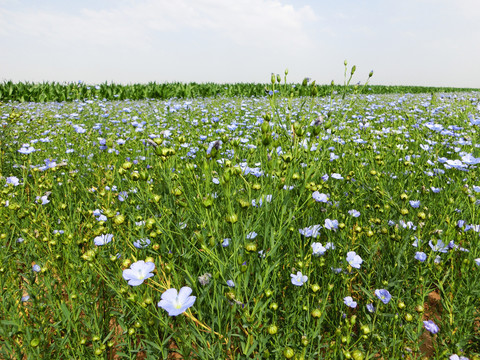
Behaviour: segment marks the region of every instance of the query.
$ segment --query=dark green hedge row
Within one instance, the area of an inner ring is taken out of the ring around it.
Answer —
[[[207,83],[156,83],[124,85],[103,83],[99,85],[90,85],[82,83],[14,83],[10,81],[0,83],[0,101],[40,102],[51,101],[67,101],[91,99],[124,100],[184,98],[209,97],[223,96],[227,97],[242,96],[240,97],[265,96],[272,88],[272,84],[248,83],[225,84]],[[275,89],[288,96],[328,96],[334,91],[342,94],[346,88],[340,85],[329,85],[275,84]],[[362,89],[362,93],[367,94],[451,92],[480,90],[480,89],[427,87],[417,86],[394,86],[368,85]],[[347,95],[355,90],[355,86],[347,86],[346,91]]]

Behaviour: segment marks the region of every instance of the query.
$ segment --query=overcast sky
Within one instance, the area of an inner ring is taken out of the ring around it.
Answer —
[[[330,82],[343,83],[344,60],[358,68],[353,82],[365,82],[370,71],[375,71],[370,84],[471,87],[480,89],[480,0],[197,0],[0,0],[0,80],[39,82],[43,81],[100,83],[191,82],[231,83],[236,82],[269,82],[271,72],[282,74],[289,68],[288,82],[298,82],[308,76],[322,85]]]

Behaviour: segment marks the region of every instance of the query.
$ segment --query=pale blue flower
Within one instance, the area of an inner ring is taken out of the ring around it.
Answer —
[[[36,151],[35,148],[27,144],[23,144],[21,148],[17,151],[20,152],[22,154],[28,155],[29,154],[35,151]]]
[[[49,203],[51,201],[47,199],[49,195],[45,195],[43,196],[38,196],[36,197],[37,203],[41,202],[41,205],[45,205]]]
[[[324,255],[327,249],[324,247],[323,247],[321,243],[314,242],[311,246],[312,247],[313,255],[315,256],[319,256]]]
[[[480,258],[477,258],[474,260],[477,266],[480,266]]]
[[[299,270],[296,275],[294,274],[290,274],[292,284],[298,286],[302,286],[306,281],[307,283],[308,278],[305,274],[304,276]]]
[[[429,321],[423,321],[425,329],[429,331],[430,333],[435,334],[439,332],[439,327],[431,320],[427,320]]]
[[[456,354],[454,354],[449,357],[449,360],[469,360],[469,358],[464,356],[459,356]]]
[[[335,245],[331,242],[327,242],[325,246],[326,250],[330,250],[329,249],[333,250],[335,249]]]
[[[104,215],[102,214],[100,215],[96,218],[98,222],[103,221],[105,221],[103,222],[107,221],[107,217]]]
[[[128,284],[132,286],[137,286],[143,283],[145,279],[147,279],[154,276],[153,271],[155,268],[155,264],[152,262],[146,262],[142,260],[131,264],[130,268],[123,270],[123,278],[128,281]]]
[[[351,216],[355,217],[359,217],[360,216],[360,212],[354,209],[350,210],[348,212]]]
[[[335,232],[338,227],[338,220],[334,219],[336,220],[325,219],[324,227],[329,230],[334,230]]]
[[[246,239],[252,239],[256,238],[257,234],[258,235],[257,233],[253,231],[254,232],[251,232],[246,235]]]
[[[320,229],[322,228],[321,225],[317,224],[303,229],[299,229],[299,233],[304,236],[307,237],[312,237],[316,238],[316,237],[320,236]]]
[[[169,316],[176,316],[183,313],[195,303],[196,297],[189,295],[192,293],[192,289],[189,287],[182,287],[179,292],[173,288],[167,290],[162,294],[160,303],[158,301],[158,307],[160,307],[167,311]]]
[[[223,246],[221,247],[225,247],[229,246],[231,238],[230,240],[230,238],[226,238],[224,239],[223,240],[223,241],[221,245]]]
[[[18,186],[20,183],[19,184],[19,179],[15,176],[11,176],[6,178],[6,184],[10,184],[14,186]]]
[[[317,192],[319,191],[314,191],[316,192],[312,193],[312,197],[315,201],[320,202],[326,203],[328,200],[328,196],[325,194]]]
[[[121,192],[120,192],[118,196],[118,200],[122,202],[126,200],[128,197],[128,192],[124,191],[123,191]]]
[[[416,201],[413,200],[409,201],[409,202],[412,208],[418,208],[420,205],[420,201],[418,200]]]
[[[343,299],[344,300],[344,304],[348,306],[348,307],[355,308],[356,308],[357,304],[357,302],[355,302],[351,296],[348,296]]]
[[[135,241],[133,244],[136,248],[142,249],[147,247],[151,242],[150,239],[146,238],[142,239],[140,239]]]
[[[333,173],[332,175],[331,173],[331,177],[335,179],[341,180],[344,179],[343,176],[337,173]]]
[[[419,261],[423,262],[427,259],[427,255],[423,252],[416,252],[415,256],[414,258]]]
[[[354,268],[359,269],[363,261],[359,255],[357,255],[355,251],[351,251],[347,253],[346,261],[350,264],[348,265],[352,266]]]
[[[436,244],[434,244],[432,240],[429,241],[429,245],[434,252],[439,252],[444,253],[448,252],[448,245],[445,245],[442,240],[438,239],[436,242]]]
[[[41,271],[41,267],[37,264],[35,264],[32,266],[32,270],[35,272],[39,272]]]
[[[369,312],[373,313],[375,310],[375,308],[373,304],[371,303],[369,304],[367,304],[366,307]]]
[[[227,282],[226,282],[229,287],[235,287],[235,282],[234,284],[233,280],[227,280]]]
[[[375,294],[379,300],[380,299],[384,304],[387,304],[391,299],[391,294],[387,291],[389,290],[381,289],[377,289],[376,291],[375,289]]]
[[[106,244],[113,240],[113,234],[103,234],[94,238],[94,244],[97,246],[101,246]]]

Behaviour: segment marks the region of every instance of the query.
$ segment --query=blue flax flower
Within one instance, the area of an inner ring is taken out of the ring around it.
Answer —
[[[416,252],[415,257],[416,260],[423,262],[426,260],[427,256],[424,252]]]
[[[94,244],[97,246],[101,246],[106,244],[110,242],[113,238],[113,234],[103,234],[94,238]]]
[[[307,283],[308,278],[305,274],[304,276],[299,270],[296,275],[294,274],[290,274],[292,284],[298,286],[302,286],[306,281]]]
[[[314,256],[319,256],[324,255],[327,249],[320,243],[315,242],[311,244],[312,250]]]
[[[169,316],[176,316],[183,313],[195,303],[196,297],[189,295],[192,293],[192,289],[189,287],[182,287],[179,292],[173,288],[167,290],[162,294],[160,303],[158,301],[158,307],[160,307],[167,311]]]
[[[355,253],[357,252],[351,251],[347,253],[347,255],[346,259],[350,266],[351,266],[354,268],[359,269],[363,261],[360,256]]]
[[[391,295],[388,290],[382,289],[377,289],[376,291],[375,289],[375,294],[379,300],[380,299],[384,304],[387,304],[391,299]]]
[[[136,262],[132,264],[130,268],[123,270],[123,278],[128,281],[128,284],[132,286],[137,286],[143,284],[144,280],[154,276],[153,271],[155,268],[155,264],[152,262],[146,262],[142,260]]]
[[[358,303],[354,301],[352,297],[348,296],[343,299],[345,304],[346,305],[352,308],[356,308],[357,304]]]
[[[430,333],[435,334],[439,332],[439,327],[431,320],[427,320],[429,321],[423,321],[425,329],[429,331]]]

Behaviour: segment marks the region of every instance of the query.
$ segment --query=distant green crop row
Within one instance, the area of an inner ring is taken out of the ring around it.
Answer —
[[[90,85],[83,83],[14,83],[10,81],[0,83],[0,101],[40,102],[55,101],[67,101],[91,99],[126,100],[183,98],[212,97],[232,97],[236,96],[247,97],[257,97],[266,95],[271,89],[271,84],[251,83],[221,84],[211,83],[156,83],[125,85],[104,83],[99,85]],[[341,85],[323,85],[307,84],[305,80],[303,84],[280,84],[276,87],[283,95],[292,96],[326,96],[334,92],[342,93],[346,89]],[[479,89],[459,88],[451,88],[412,86],[395,86],[369,85],[363,89],[363,93],[370,94],[410,93],[412,94],[423,93],[470,91]],[[346,88],[348,93],[355,91],[356,85],[351,85]]]

